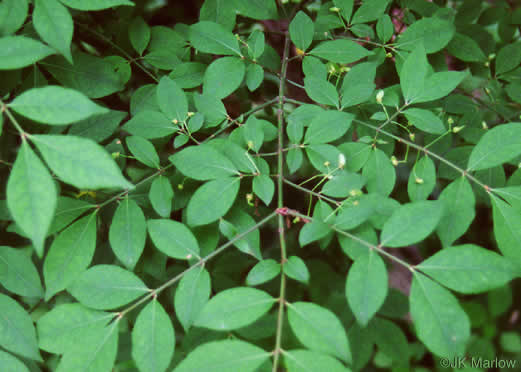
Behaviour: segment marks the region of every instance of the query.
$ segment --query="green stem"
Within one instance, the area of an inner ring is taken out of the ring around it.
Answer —
[[[265,224],[275,216],[277,212],[272,212],[272,213],[253,226],[241,233],[219,247],[214,251],[202,259],[179,274],[169,280],[157,288],[153,290],[131,305],[119,313],[119,317],[122,317],[129,312],[141,304],[153,297],[158,295],[163,290],[173,285],[189,272],[199,266],[204,266],[205,263],[219,254],[239,240],[243,238],[250,233],[258,229]]]
[[[283,55],[279,86],[278,105],[277,119],[278,125],[278,172],[277,187],[278,197],[277,206],[281,209],[284,205],[283,197],[284,171],[283,167],[284,129],[284,115],[283,106],[285,101],[284,90],[284,84],[286,79],[290,41],[287,33],[285,38]],[[273,353],[274,358],[272,371],[276,372],[278,368],[282,336],[284,316],[286,282],[286,278],[282,270],[281,277],[280,286],[279,305],[277,321],[276,341]],[[287,258],[286,251],[285,230],[284,217],[279,214],[278,219],[278,226],[281,256],[281,266],[285,265]]]
[[[0,115],[4,112],[9,119],[10,121],[15,127],[22,137],[24,139],[27,134],[22,128],[14,116],[10,111],[8,108],[8,104],[7,106],[1,99],[0,102]]]

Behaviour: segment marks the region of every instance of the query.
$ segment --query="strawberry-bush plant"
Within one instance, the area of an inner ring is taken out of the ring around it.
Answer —
[[[515,1],[333,0],[209,0],[190,2],[139,0],[3,0],[0,4],[0,194],[0,370],[5,371],[242,371],[353,371],[381,369],[408,370],[482,369],[520,367],[519,298],[516,293],[521,268],[521,8]]]

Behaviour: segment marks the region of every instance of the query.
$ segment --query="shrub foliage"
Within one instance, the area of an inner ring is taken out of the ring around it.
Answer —
[[[521,344],[514,291],[521,269],[521,40],[521,8],[509,1],[337,0],[204,0],[199,3],[138,0],[3,0],[0,4],[0,183],[0,364],[3,371],[342,371],[378,368],[442,368],[457,357],[478,358],[484,363],[499,358],[520,364]]]

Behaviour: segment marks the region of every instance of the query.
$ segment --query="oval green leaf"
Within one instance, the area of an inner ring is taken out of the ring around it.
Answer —
[[[392,247],[401,247],[420,242],[428,236],[437,226],[443,214],[443,204],[438,201],[419,201],[400,206],[391,216],[384,225],[381,236],[381,245]]]
[[[171,319],[160,303],[155,298],[141,310],[137,318],[132,331],[132,357],[140,371],[154,371],[163,372],[168,368],[175,349],[175,334]]]
[[[192,232],[183,224],[176,221],[164,219],[160,219],[156,220],[148,220],[148,231],[155,246],[162,252],[168,256],[179,259],[186,259],[195,258],[200,259],[199,252],[199,245]]]
[[[124,305],[149,292],[149,290],[143,282],[133,273],[115,265],[95,265],[80,275],[78,279],[68,288],[68,291],[82,304],[93,309],[113,309]]]
[[[272,296],[265,292],[254,288],[238,287],[222,291],[209,300],[194,323],[195,326],[207,328],[219,331],[227,331],[237,329],[251,324],[268,312],[276,301]]]
[[[120,169],[112,157],[108,154],[106,150],[90,139],[67,135],[32,135],[31,138],[42,154],[49,167],[53,170],[60,179],[80,189],[116,188],[123,189],[132,189],[135,187],[123,177]]]
[[[109,231],[109,241],[113,251],[116,256],[129,270],[133,270],[141,255],[145,247],[146,235],[146,221],[143,212],[137,203],[128,197],[121,201],[113,216]]]
[[[47,302],[54,294],[67,288],[81,273],[85,271],[91,262],[96,246],[96,235],[97,215],[94,213],[80,219],[61,232],[53,242],[48,252],[43,265],[43,273],[45,281],[46,291],[45,297]]]
[[[23,141],[12,169],[7,182],[7,206],[11,215],[17,224],[32,241],[37,254],[42,257],[44,248],[44,241],[52,222],[57,202],[57,192],[55,184],[49,172],[40,159],[31,149],[27,142]]]

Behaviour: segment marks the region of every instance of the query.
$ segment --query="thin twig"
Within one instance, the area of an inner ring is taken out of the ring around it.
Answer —
[[[285,101],[284,90],[284,86],[286,78],[288,61],[288,56],[290,44],[288,34],[285,38],[283,55],[279,86],[278,105],[277,119],[278,125],[278,178],[277,182],[278,200],[277,204],[279,209],[284,206],[283,196],[284,170],[283,166],[284,130],[284,115],[283,106]],[[282,336],[284,316],[286,282],[286,278],[282,270],[281,275],[279,301],[279,305],[277,321],[276,341],[273,353],[274,358],[272,371],[276,372],[278,368]],[[284,217],[279,214],[278,219],[278,226],[281,256],[281,266],[285,265],[287,258],[286,249]]]

